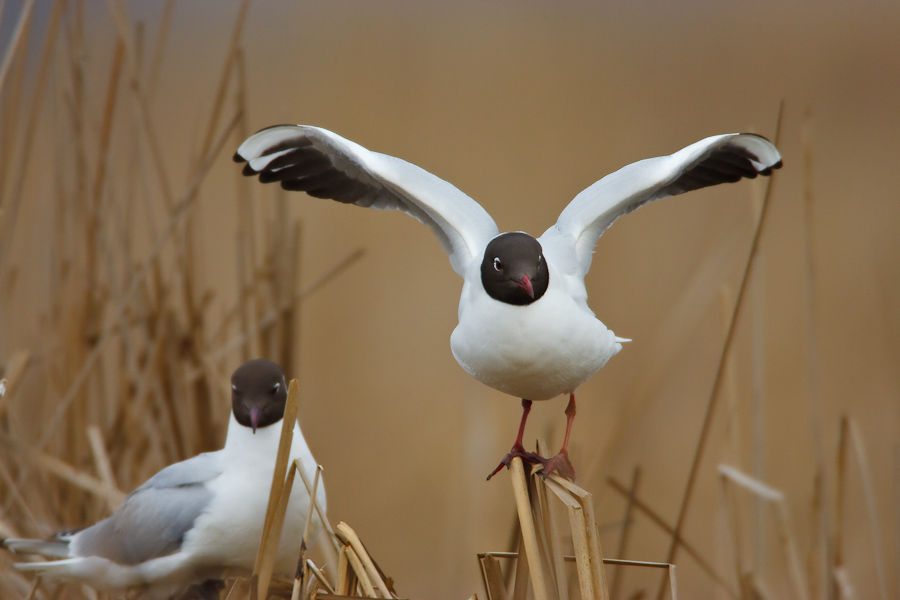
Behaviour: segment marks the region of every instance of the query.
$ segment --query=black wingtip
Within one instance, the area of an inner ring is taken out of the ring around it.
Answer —
[[[236,151],[232,158],[232,160],[236,163],[240,163],[247,162],[245,158],[237,152]]]
[[[782,168],[783,164],[783,160],[779,160],[778,162],[765,169],[759,172],[762,176],[770,176],[774,170]]]
[[[248,162],[243,168],[241,173],[245,176],[253,176],[257,175],[258,172],[253,169],[250,165]]]

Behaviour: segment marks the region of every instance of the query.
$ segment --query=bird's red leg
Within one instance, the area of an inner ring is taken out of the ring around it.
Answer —
[[[522,442],[526,421],[531,409],[532,401],[524,399],[522,401],[523,412],[517,436],[511,450],[494,470],[488,475],[487,480],[489,480],[505,466],[508,468],[512,459],[517,456],[530,463],[536,463],[545,464],[546,459],[533,452],[527,452],[524,448]]]
[[[544,479],[554,471],[558,471],[559,474],[572,480],[575,480],[575,472],[568,455],[567,448],[572,425],[576,414],[576,409],[574,393],[570,393],[570,398],[565,413],[567,417],[567,426],[563,444],[561,449],[558,454],[547,461],[543,474]]]

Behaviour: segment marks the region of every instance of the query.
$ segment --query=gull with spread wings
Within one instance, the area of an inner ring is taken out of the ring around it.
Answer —
[[[651,201],[710,186],[769,174],[782,165],[780,153],[766,138],[752,134],[728,134],[705,138],[670,155],[638,161],[602,178],[577,195],[561,213],[556,223],[537,238],[523,232],[500,233],[493,219],[481,205],[449,183],[402,159],[374,152],[322,128],[303,125],[280,125],[266,128],[249,137],[238,149],[234,161],[246,163],[243,174],[312,196],[368,208],[402,210],[430,227],[447,251],[453,269],[464,279],[458,312],[459,323],[451,335],[451,351],[464,370],[483,383],[522,400],[523,412],[515,444],[488,479],[516,456],[544,466],[545,475],[553,471],[575,477],[566,449],[575,413],[574,391],[620,350],[623,339],[616,336],[590,311],[584,281],[598,237],[618,218]],[[532,401],[549,399],[568,393],[566,434],[560,452],[549,460],[523,448],[522,437]]]

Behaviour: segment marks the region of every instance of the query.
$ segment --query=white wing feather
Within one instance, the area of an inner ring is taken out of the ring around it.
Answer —
[[[449,255],[451,264],[456,272],[462,276],[474,260],[480,261],[486,244],[499,233],[493,219],[480,205],[451,184],[412,164],[397,158],[368,150],[325,129],[301,125],[280,125],[264,129],[249,137],[238,149],[234,160],[247,162],[244,172],[247,176],[258,174],[263,182],[280,181],[284,189],[304,191],[313,196],[376,209],[401,210],[431,227]]]
[[[574,273],[583,277],[590,267],[593,249],[598,238],[618,218],[651,201],[705,187],[768,174],[781,166],[781,156],[776,147],[763,137],[752,134],[727,134],[710,137],[695,143],[671,155],[638,161],[604,177],[577,195],[561,213],[556,224],[547,230],[540,239],[541,244],[560,249],[574,246],[574,256],[569,256]]]

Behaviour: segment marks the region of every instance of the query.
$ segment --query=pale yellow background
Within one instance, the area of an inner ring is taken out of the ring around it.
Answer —
[[[809,3],[621,2],[253,2],[243,36],[250,130],[287,121],[324,126],[369,148],[407,159],[456,185],[485,206],[502,229],[540,234],[579,190],[626,163],[671,152],[708,135],[742,130],[774,137],[779,104],[785,102],[780,146],[786,167],[776,176],[753,292],[737,331],[732,408],[722,398],[686,525],[686,535],[715,566],[732,578],[715,466],[725,460],[751,473],[753,327],[760,335],[763,383],[760,476],[786,493],[802,560],[810,542],[810,508],[818,432],[832,487],[840,415],[856,419],[870,459],[889,589],[896,593],[898,395],[900,388],[900,208],[896,180],[900,150],[900,10],[895,6]],[[359,246],[365,257],[302,305],[298,363],[283,366],[302,388],[301,427],[325,472],[331,520],[350,522],[405,598],[464,598],[482,592],[475,553],[507,550],[515,513],[507,474],[483,481],[513,441],[520,402],[488,388],[464,374],[448,350],[461,284],[430,230],[403,214],[361,210],[293,194],[290,212],[303,218],[301,288]],[[587,282],[592,309],[618,335],[634,339],[580,390],[571,452],[582,485],[595,494],[600,521],[611,525],[621,518],[624,503],[605,483],[609,475],[628,482],[636,464],[642,468],[641,496],[672,523],[676,517],[723,340],[722,286],[734,296],[748,251],[761,185],[744,182],[658,202],[620,220],[601,238]],[[183,179],[219,77],[237,7],[235,2],[179,1],[152,111],[168,166]],[[201,289],[213,292],[212,316],[234,304],[235,170],[230,143],[202,187],[197,213]],[[855,465],[848,500],[845,558],[860,598],[878,597],[871,532]],[[6,352],[38,339],[43,292],[37,279],[21,286]],[[24,270],[42,268],[41,215],[29,213],[27,202],[12,251]],[[526,437],[544,436],[554,448],[562,441],[565,400],[536,403]],[[784,561],[769,519],[760,573],[775,598],[790,595]],[[104,2],[88,2],[88,51],[105,66],[113,28]],[[627,559],[663,561],[669,538],[639,516]],[[686,598],[725,598],[683,552],[678,559],[680,593]],[[808,314],[803,193],[812,193],[815,315]],[[811,322],[817,339],[814,379],[821,406],[812,427],[806,341]],[[628,571],[624,591],[656,592],[656,573]],[[155,35],[162,3],[140,3],[128,8]],[[610,525],[601,537],[607,555],[615,555],[619,529]],[[88,83],[100,102],[108,68],[103,65]],[[260,210],[274,195],[252,184]],[[811,151],[810,184],[804,188],[804,147]],[[728,454],[726,439],[739,440],[740,458]],[[240,362],[234,353],[222,363],[226,374]],[[729,435],[730,413],[740,430]]]

